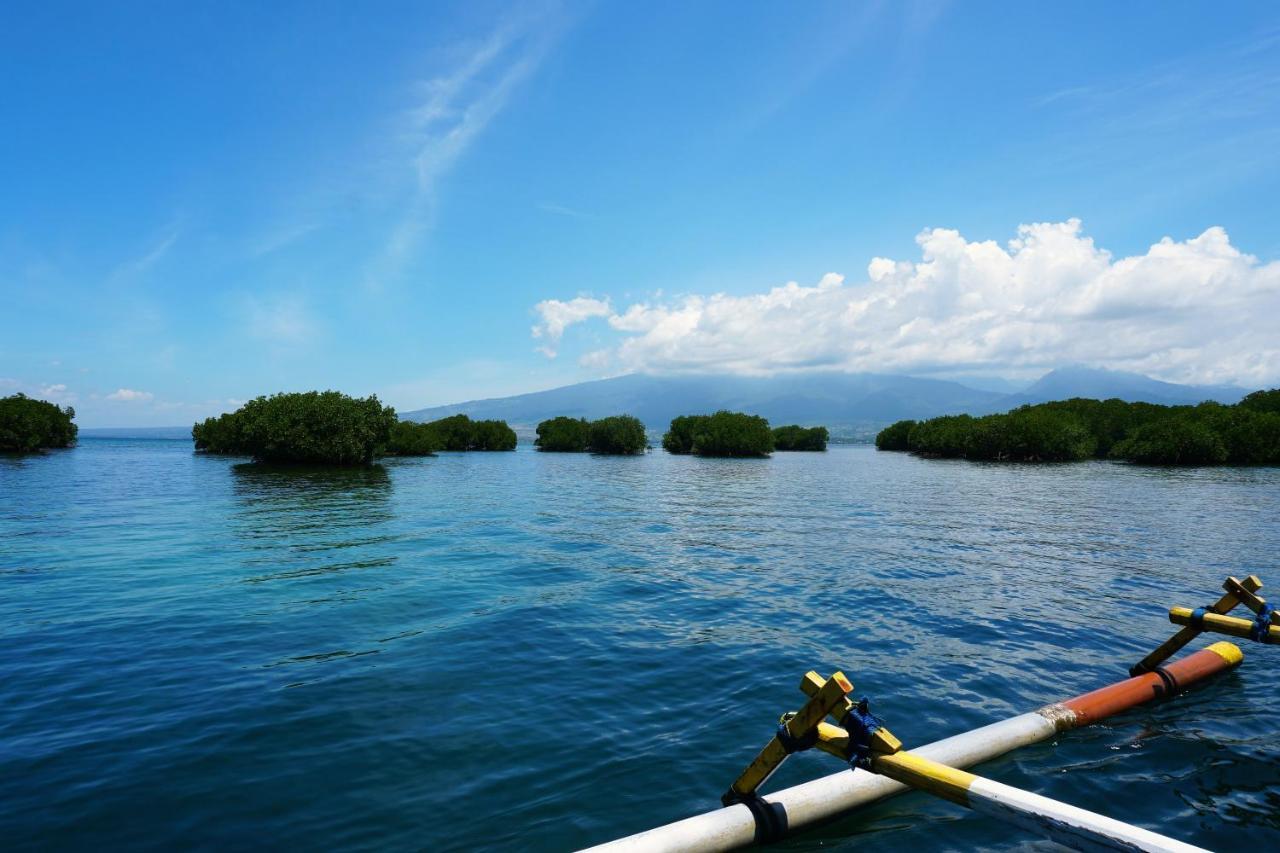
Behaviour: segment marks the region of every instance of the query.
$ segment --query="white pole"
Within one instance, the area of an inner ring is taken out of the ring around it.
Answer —
[[[763,796],[762,800],[785,833],[828,820],[850,810],[907,790],[908,786],[888,778],[861,770],[847,770]],[[738,803],[591,848],[590,851],[664,853],[729,851],[769,839],[758,830],[756,817],[748,806]],[[967,767],[994,758],[1020,747],[1049,739],[1059,731],[1053,719],[1043,711],[1027,713],[914,749],[915,753],[953,767]]]
[[[596,851],[662,853],[680,851],[727,851],[774,839],[908,789],[905,784],[863,770],[844,771],[760,797],[751,807],[738,803],[591,848]],[[913,754],[955,768],[969,767],[1030,744],[1044,741],[1063,731],[1090,724],[1155,699],[1169,697],[1198,682],[1240,665],[1242,652],[1230,643],[1220,642],[1157,669],[1074,698],[911,750]]]

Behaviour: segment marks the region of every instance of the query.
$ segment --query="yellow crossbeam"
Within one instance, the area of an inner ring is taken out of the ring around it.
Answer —
[[[1251,638],[1254,625],[1254,621],[1211,613],[1206,613],[1201,620],[1201,630],[1225,634],[1236,637]],[[1193,624],[1193,609],[1176,606],[1169,611],[1169,619],[1173,624],[1188,625]],[[1268,644],[1280,644],[1280,626],[1273,623],[1268,627],[1268,631],[1263,641]]]
[[[1158,647],[1130,670],[1130,674],[1134,676],[1153,671],[1160,665],[1201,634],[1201,629],[1187,625]],[[1226,614],[1241,602],[1233,590],[1232,581],[1249,592],[1255,592],[1262,587],[1262,581],[1255,575],[1250,575],[1241,581],[1229,577],[1224,584],[1225,595],[1207,609],[1216,614]]]
[[[819,725],[819,741],[817,746],[824,751],[842,758],[847,761],[853,759],[853,745],[847,731],[843,728],[823,723]],[[901,749],[902,743],[886,729],[882,728],[871,734],[870,747],[873,752],[888,754]],[[809,671],[805,676],[800,685],[802,692],[811,697],[817,695],[826,682],[817,672]],[[855,704],[846,697],[832,714],[842,725]]]
[[[1235,595],[1243,605],[1247,607],[1256,614],[1260,613],[1266,603],[1265,599],[1258,596],[1242,583],[1233,577],[1229,577],[1226,582],[1226,588]],[[1273,611],[1270,616],[1271,624],[1280,624],[1280,611]]]
[[[841,672],[835,672],[797,713],[784,723],[789,737],[799,739],[813,732],[827,715],[846,701],[845,696],[853,690],[853,686]],[[749,797],[766,781],[788,756],[787,748],[776,734],[722,797],[722,801],[727,805]]]

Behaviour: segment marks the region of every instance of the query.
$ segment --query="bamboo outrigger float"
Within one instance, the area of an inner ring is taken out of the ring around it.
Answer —
[[[1241,664],[1244,654],[1233,644],[1220,641],[1170,664],[1165,662],[1205,630],[1267,643],[1280,643],[1280,611],[1255,594],[1262,582],[1253,574],[1242,581],[1228,577],[1222,598],[1204,609],[1172,608],[1169,619],[1185,627],[1131,669],[1131,678],[1085,694],[908,751],[869,710],[867,700],[851,702],[852,683],[839,671],[827,679],[807,672],[799,687],[810,698],[799,711],[784,715],[773,738],[722,796],[725,807],[592,848],[596,851],[724,851],[767,842],[911,788],[938,796],[1079,850],[1167,851],[1181,853],[1202,849],[1130,824],[971,774],[962,769],[1150,702],[1170,697]],[[757,790],[792,752],[814,747],[851,763],[854,772],[842,772],[763,796]],[[1225,615],[1240,603],[1256,614],[1252,621]]]

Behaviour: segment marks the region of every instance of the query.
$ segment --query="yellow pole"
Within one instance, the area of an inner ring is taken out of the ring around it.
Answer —
[[[1224,634],[1251,640],[1255,622],[1249,620],[1207,612],[1201,617],[1199,629]],[[1196,621],[1193,616],[1193,609],[1176,606],[1169,611],[1169,618],[1172,623],[1181,625],[1192,626]],[[1268,644],[1280,644],[1280,627],[1274,623],[1268,626],[1268,630],[1262,641]]]
[[[846,694],[853,690],[853,686],[841,672],[834,673],[797,713],[783,724],[790,738],[800,739],[814,732],[825,717],[839,707],[843,707]],[[789,755],[788,748],[776,734],[722,797],[722,802],[726,805],[748,798],[764,783]]]
[[[1130,675],[1135,676],[1151,672],[1197,637],[1202,632],[1198,628],[1189,626],[1182,629],[1130,669]],[[1226,614],[1241,601],[1237,590],[1253,593],[1262,588],[1262,582],[1257,575],[1249,575],[1242,582],[1230,576],[1224,584],[1225,595],[1207,609],[1217,614]]]
[[[969,773],[905,751],[887,755],[874,755],[871,760],[871,770],[916,789],[924,791],[971,809],[999,818],[1017,827],[1032,831],[1077,850],[1156,851],[1163,853],[1191,853],[1202,849],[1114,819]]]

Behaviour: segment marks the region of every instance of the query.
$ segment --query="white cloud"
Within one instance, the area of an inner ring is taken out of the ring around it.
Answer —
[[[580,296],[568,301],[546,300],[539,303],[533,308],[540,318],[540,323],[533,326],[531,330],[533,337],[546,341],[546,345],[536,349],[550,358],[556,357],[556,347],[568,327],[595,317],[608,317],[612,313],[608,300],[600,300],[590,297]]]
[[[606,318],[623,339],[610,354],[623,369],[653,372],[725,371],[747,374],[769,374],[819,368],[858,371],[933,373],[1047,369],[1070,361],[1138,371],[1176,381],[1237,382],[1250,386],[1280,381],[1280,262],[1265,263],[1234,248],[1223,228],[1215,227],[1181,243],[1166,237],[1138,256],[1116,258],[1096,245],[1074,221],[1022,225],[1010,242],[968,241],[956,230],[935,228],[917,235],[922,257],[913,263],[874,257],[863,282],[847,286],[840,275],[828,274],[814,287],[790,283],[753,296],[693,295],[673,301],[634,304]],[[600,315],[607,303],[592,299],[589,313],[550,299],[537,307],[545,322],[534,334],[557,339],[567,325]],[[591,363],[609,363],[605,355],[593,352]]]
[[[61,383],[47,384],[39,386],[34,396],[47,401],[52,402],[65,404],[75,402],[77,398],[76,394],[68,389],[68,385]]]
[[[521,84],[536,71],[557,35],[557,23],[528,14],[508,19],[480,41],[467,46],[450,66],[433,78],[417,83],[417,102],[405,112],[400,131],[414,178],[400,215],[367,272],[365,286],[376,290],[386,278],[395,276],[414,255],[433,217],[436,185],[450,171],[504,107]]]
[[[123,388],[121,388],[116,391],[106,395],[106,400],[129,402],[148,402],[154,399],[154,395],[150,392]]]

